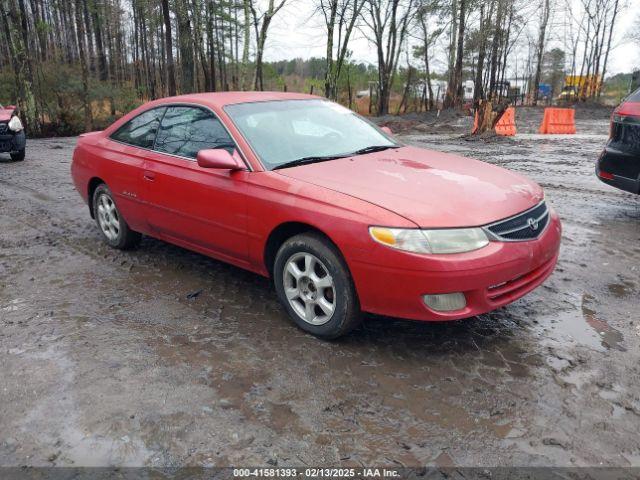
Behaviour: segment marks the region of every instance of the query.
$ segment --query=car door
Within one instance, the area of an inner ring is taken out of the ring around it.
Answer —
[[[225,148],[237,156],[233,141],[219,120],[208,109],[192,106],[168,106],[158,130],[153,151],[148,153],[143,176],[145,187],[145,195],[148,205],[148,221],[152,229],[161,237],[235,262],[245,262],[248,256],[246,196],[246,177],[249,171],[233,171],[202,168],[196,162],[197,152],[202,149],[215,148]]]
[[[101,163],[102,170],[96,173],[105,180],[115,198],[118,208],[132,229],[145,232],[148,227],[145,211],[144,185],[142,179],[147,153],[152,149],[161,119],[165,111],[164,107],[147,110],[128,121],[109,137],[101,140],[102,156],[107,161]]]

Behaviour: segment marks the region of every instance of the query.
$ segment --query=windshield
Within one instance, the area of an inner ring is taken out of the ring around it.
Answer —
[[[392,147],[398,145],[383,132],[366,120],[340,105],[321,99],[311,100],[292,100],[246,103],[225,106],[225,110],[258,156],[266,169],[270,170],[293,161],[313,157],[321,157],[320,160],[344,156],[369,147]]]

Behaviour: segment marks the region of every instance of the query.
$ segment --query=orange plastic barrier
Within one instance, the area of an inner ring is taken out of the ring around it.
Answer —
[[[539,131],[540,134],[576,134],[575,117],[575,110],[570,108],[545,108],[544,115]]]
[[[516,135],[515,113],[515,109],[509,106],[500,119],[497,123],[495,127],[496,134],[504,136],[512,136]]]
[[[508,136],[512,136],[516,135],[515,114],[515,110],[513,107],[509,107],[498,122],[495,127],[495,131],[497,135]],[[478,114],[476,111],[474,119],[474,123],[472,133],[476,133],[478,126]]]

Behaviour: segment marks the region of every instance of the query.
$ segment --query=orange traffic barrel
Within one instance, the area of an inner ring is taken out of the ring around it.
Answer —
[[[516,135],[515,114],[515,109],[512,107],[507,108],[502,116],[495,126],[495,132],[497,135],[508,136],[512,136]],[[476,110],[473,128],[472,133],[476,132],[478,128],[478,114]]]
[[[516,135],[515,113],[515,109],[512,107],[508,107],[500,119],[497,123],[495,127],[496,134],[504,136],[512,136]]]
[[[542,134],[576,134],[575,117],[575,110],[570,108],[545,108],[544,115],[539,131]]]

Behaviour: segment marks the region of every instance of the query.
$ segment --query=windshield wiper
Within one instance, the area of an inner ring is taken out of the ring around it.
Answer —
[[[357,155],[376,152],[385,150],[390,149],[396,148],[399,146],[397,145],[373,145],[375,146],[370,146],[359,149],[352,153],[352,155]]]
[[[301,158],[284,163],[273,168],[272,170],[293,167],[308,164],[337,159],[346,157],[346,155],[329,155],[327,156],[310,156]]]
[[[273,170],[297,166],[342,158],[351,157],[351,156],[381,151],[398,147],[398,145],[375,145],[363,148],[347,154],[320,156],[309,156],[287,162],[277,166],[272,169]]]

